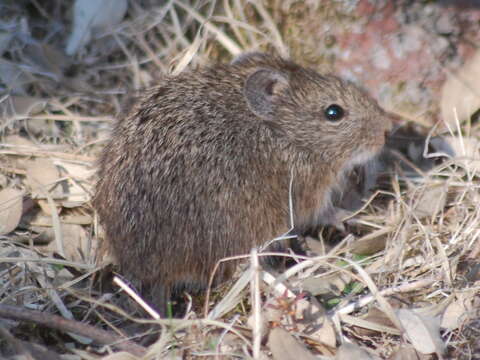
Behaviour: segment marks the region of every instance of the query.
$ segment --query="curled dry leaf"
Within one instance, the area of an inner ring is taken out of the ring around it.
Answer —
[[[402,325],[410,342],[416,350],[423,354],[430,354],[435,353],[439,354],[443,353],[444,348],[444,344],[440,336],[440,327],[435,318],[423,316],[409,309],[399,309],[396,313],[398,318]]]
[[[467,62],[463,66],[458,72],[449,76],[442,89],[441,100],[441,111],[443,119],[451,128],[456,129],[456,121],[464,121],[470,118],[480,107],[480,51],[477,51],[475,55]]]
[[[69,55],[73,55],[81,48],[87,44],[95,33],[100,33],[108,30],[121,21],[125,15],[128,4],[126,0],[102,0],[98,1],[84,0],[76,0],[74,6],[73,30],[67,42],[66,53]]]
[[[311,359],[312,360],[316,357],[308,351],[304,345],[299,342],[289,333],[285,330],[280,328],[275,328],[270,331],[268,339],[268,345],[273,356],[273,359],[278,360],[295,360],[302,359],[307,360]]]
[[[22,214],[23,207],[22,202],[23,192],[12,188],[7,188],[0,191],[0,235],[3,235],[9,233],[15,229],[18,225],[20,221]]]

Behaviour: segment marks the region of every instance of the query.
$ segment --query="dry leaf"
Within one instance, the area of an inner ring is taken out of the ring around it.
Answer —
[[[41,73],[44,76],[48,76],[56,81],[60,81],[63,76],[63,72],[69,64],[69,58],[62,52],[51,45],[43,43],[43,44],[36,43],[32,44],[28,44],[24,49],[24,54],[37,72]]]
[[[22,202],[23,192],[12,188],[7,188],[0,191],[0,235],[3,235],[9,233],[15,229],[18,225],[20,221],[22,214],[23,207]]]
[[[122,351],[120,352],[116,352],[108,355],[102,358],[101,360],[135,360],[139,358],[127,352]]]
[[[366,255],[374,254],[385,249],[387,239],[387,235],[391,230],[387,228],[385,229],[380,229],[373,232],[365,235],[358,239],[350,245],[350,250],[352,253]]]
[[[275,328],[270,331],[268,342],[268,346],[273,355],[273,359],[278,360],[294,360],[303,359],[307,360],[310,359],[312,360],[316,357],[310,353],[303,344],[299,342],[289,333],[285,330],[281,328]]]
[[[71,178],[77,180],[75,181],[71,180],[66,183],[66,199],[62,202],[62,206],[70,208],[80,206],[90,200],[90,195],[93,191],[91,182],[86,181],[94,174],[95,170],[89,166],[81,164],[77,164],[66,161],[57,161],[54,163],[62,168],[62,172],[66,172]]]
[[[3,142],[2,145],[10,145],[19,146],[32,147],[36,147],[35,143],[34,143],[30,140],[27,138],[17,135],[9,135],[5,137]]]
[[[7,118],[16,117],[25,117],[42,111],[46,103],[44,99],[29,96],[11,95],[6,100],[2,102],[2,115]]]
[[[6,88],[8,88],[11,94],[26,94],[23,86],[27,84],[31,81],[27,75],[24,70],[22,70],[21,66],[13,62],[7,61],[0,58],[0,82],[4,84]]]
[[[92,216],[88,215],[76,214],[70,214],[63,216],[61,219],[62,223],[69,224],[85,225],[89,225],[92,224],[93,220]]]
[[[432,186],[424,188],[422,192],[417,201],[416,206],[414,210],[415,214],[420,218],[431,217],[435,217],[440,211],[444,209],[446,203],[446,199],[447,191],[446,187],[442,185],[443,186]]]
[[[465,293],[461,293],[457,295],[456,300],[450,303],[447,307],[442,317],[441,323],[441,327],[452,331],[460,327],[467,318],[470,313],[472,307],[472,303],[470,299],[472,296],[472,294]]]
[[[373,324],[379,325],[379,328],[384,327],[391,328],[395,328],[395,326],[387,315],[383,311],[376,307],[371,307],[366,316],[362,317],[361,319],[369,322]],[[364,327],[360,327],[360,325],[355,326],[356,332],[362,336],[370,336],[378,334],[378,330]]]
[[[49,191],[56,183],[60,175],[57,168],[50,159],[44,158],[36,158],[36,159],[28,163],[26,171],[27,180],[33,193],[36,195],[43,195],[45,191]]]
[[[13,39],[14,35],[12,32],[4,31],[0,31],[0,56],[2,56],[4,52],[8,49],[10,45],[10,41]]]
[[[315,296],[332,293],[336,295],[340,295],[343,290],[351,281],[351,277],[347,274],[338,272],[330,275],[322,275],[318,277],[311,276],[307,278],[302,281],[302,288],[306,291]]]
[[[89,248],[90,242],[88,237],[85,231],[82,226],[74,224],[62,224],[61,226],[63,237],[63,241],[66,260],[67,259],[74,261],[82,262],[89,261],[92,257],[92,250],[93,249]]]
[[[339,347],[336,354],[335,359],[338,360],[353,360],[351,359],[360,360],[375,360],[380,358],[372,355],[365,350],[358,346],[354,344],[349,343],[345,343]]]
[[[422,354],[416,351],[412,346],[408,345],[404,346],[403,346],[397,351],[388,358],[390,360],[427,360],[431,359],[431,356],[429,355]]]
[[[48,194],[54,199],[62,195],[63,192],[58,181],[60,174],[57,168],[50,159],[44,158],[37,158],[27,163],[26,176],[27,182],[31,189],[33,197],[44,197]],[[52,207],[47,200],[42,199],[37,202],[45,213],[51,215],[53,210],[58,212],[58,209],[52,209]]]
[[[435,323],[436,319],[422,316],[411,310],[405,309],[398,309],[396,312],[398,318],[406,332],[407,337],[416,350],[423,354],[429,354],[434,353],[441,354],[444,349],[444,344],[440,336],[440,327]]]
[[[64,257],[69,260],[76,262],[89,262],[95,252],[95,248],[96,242],[91,242],[86,232],[81,225],[71,224],[67,224],[61,223],[61,230],[63,243]],[[47,232],[51,237],[49,244],[46,248],[47,251],[55,252],[58,251],[57,245],[54,239],[54,234],[52,230]]]
[[[333,324],[325,315],[309,323],[308,326],[301,324],[298,325],[300,330],[307,335],[312,338],[316,340],[320,343],[328,346],[331,348],[335,348],[336,344],[336,333]],[[309,331],[309,327],[315,330],[313,331]]]
[[[475,55],[467,62],[463,66],[457,73],[449,76],[442,89],[441,100],[441,111],[443,119],[455,130],[457,129],[455,111],[460,122],[465,121],[480,108],[480,51],[477,51]]]
[[[480,173],[480,140],[470,137],[471,138],[463,137],[461,140],[457,137],[447,137],[446,140],[454,150],[456,155],[454,158],[455,163],[459,165],[472,172]]]
[[[73,55],[81,48],[87,44],[95,33],[99,33],[104,32],[110,29],[121,21],[126,13],[128,4],[126,0],[102,0],[98,1],[84,0],[76,0],[74,6],[73,30],[68,40],[66,51],[67,55]]]

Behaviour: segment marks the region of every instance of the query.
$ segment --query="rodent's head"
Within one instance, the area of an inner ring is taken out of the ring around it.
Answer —
[[[250,66],[248,75],[244,85],[244,94],[250,110],[269,125],[277,133],[288,141],[304,149],[320,154],[325,160],[346,165],[354,165],[365,161],[377,153],[385,143],[385,133],[391,129],[390,115],[383,111],[374,100],[363,91],[352,84],[333,76],[323,76],[312,70],[305,69],[289,61],[268,61],[256,67]]]

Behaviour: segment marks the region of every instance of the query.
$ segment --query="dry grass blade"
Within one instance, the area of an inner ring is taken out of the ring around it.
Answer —
[[[232,56],[237,56],[242,52],[241,48],[231,39],[223,32],[214,25],[207,19],[202,16],[194,9],[180,1],[175,1],[175,4],[186,11],[205,27],[205,29],[211,32],[216,36],[218,41],[225,47],[225,49],[229,51]]]

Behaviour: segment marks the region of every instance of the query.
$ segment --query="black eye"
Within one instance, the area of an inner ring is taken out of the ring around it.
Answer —
[[[324,113],[328,121],[337,121],[341,120],[344,116],[345,112],[342,107],[336,104],[332,104],[325,109]]]

